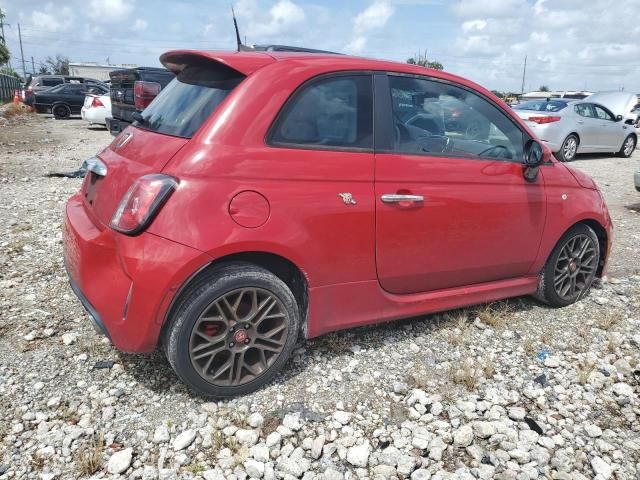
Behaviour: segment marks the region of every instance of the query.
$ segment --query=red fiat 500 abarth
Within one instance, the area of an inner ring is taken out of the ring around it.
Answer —
[[[462,78],[418,66],[337,55],[296,53],[169,51],[160,61],[177,76],[111,145],[87,163],[89,172],[80,191],[68,201],[64,230],[65,259],[72,286],[96,325],[119,350],[150,353],[160,344],[176,372],[191,387],[202,394],[222,397],[251,392],[272,378],[288,358],[299,336],[310,338],[335,330],[533,293],[552,306],[565,306],[580,299],[604,270],[611,240],[611,221],[601,193],[589,177],[558,162],[505,104],[481,87]]]

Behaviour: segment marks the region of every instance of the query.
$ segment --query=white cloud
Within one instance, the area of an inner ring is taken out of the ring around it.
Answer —
[[[351,40],[345,47],[346,51],[352,53],[361,53],[364,49],[368,41],[367,34],[374,30],[382,28],[385,26],[394,13],[394,8],[387,0],[376,0],[356,16],[353,23],[353,36]]]
[[[354,21],[354,30],[356,34],[361,34],[374,29],[384,27],[389,19],[394,14],[394,8],[387,1],[381,0],[377,0],[363,11],[357,15]]]
[[[466,21],[462,24],[462,28],[464,32],[479,31],[483,30],[487,25],[486,21],[481,19],[478,19],[474,20]]]
[[[96,21],[105,23],[119,21],[127,19],[132,12],[134,7],[134,0],[91,0],[89,4],[88,15]]]
[[[290,0],[280,0],[272,6],[266,14],[259,7],[255,0],[241,0],[235,5],[235,10],[238,17],[248,19],[249,22],[246,28],[241,28],[241,33],[250,35],[253,38],[275,37],[287,32],[300,30],[306,19],[305,11],[298,5]]]
[[[454,4],[453,9],[456,14],[462,17],[478,17],[482,16],[489,17],[504,17],[517,16],[521,15],[530,8],[525,0],[461,0]]]
[[[35,28],[42,31],[55,32],[67,31],[71,27],[74,18],[73,11],[69,7],[55,8],[53,4],[49,3],[45,5],[44,10],[36,10],[31,13],[31,22],[34,27]]]
[[[134,22],[133,29],[137,31],[141,31],[146,30],[148,26],[148,22],[146,20],[138,18],[138,19]]]

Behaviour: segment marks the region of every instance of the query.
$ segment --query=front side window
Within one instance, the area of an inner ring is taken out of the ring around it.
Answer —
[[[599,119],[611,121],[614,121],[613,115],[605,109],[602,107],[598,105],[593,105],[594,111],[595,109],[596,117]]]
[[[447,83],[405,76],[389,76],[394,132],[394,151],[400,153],[438,155],[477,158],[497,158],[522,162],[523,133],[511,119],[497,107],[482,97],[466,89]]]
[[[64,80],[60,78],[43,78],[42,81],[41,85],[44,86],[49,87],[58,85],[64,83]]]
[[[270,143],[278,145],[328,148],[373,148],[373,138],[372,76],[368,75],[344,75],[316,80],[302,87],[288,102],[279,116],[270,136]]]

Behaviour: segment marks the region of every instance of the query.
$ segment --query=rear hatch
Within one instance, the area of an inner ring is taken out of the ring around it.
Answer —
[[[134,182],[143,175],[160,172],[171,159],[189,140],[216,109],[228,94],[244,79],[244,75],[221,63],[200,58],[184,66],[182,70],[142,113],[142,119],[129,127],[114,139],[110,146],[97,156],[107,167],[107,174],[102,176],[89,172],[82,187],[86,207],[102,225],[108,225],[120,201]]]

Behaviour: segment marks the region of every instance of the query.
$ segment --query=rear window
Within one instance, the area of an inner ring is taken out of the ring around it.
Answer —
[[[567,102],[550,100],[542,100],[540,101],[531,101],[520,104],[513,107],[514,109],[519,110],[523,110],[545,112],[557,112],[567,107]]]
[[[142,113],[142,122],[136,122],[137,127],[164,134],[181,137],[191,138],[205,121],[227,96],[245,77],[237,71],[218,63],[207,62],[187,66],[177,77],[168,84]]]

